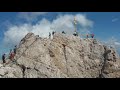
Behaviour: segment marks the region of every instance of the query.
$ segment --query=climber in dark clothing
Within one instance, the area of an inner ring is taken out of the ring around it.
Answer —
[[[16,54],[17,44],[14,49],[14,54]]]
[[[62,34],[66,34],[63,30],[62,33]]]
[[[53,30],[52,34],[53,36],[55,32]]]
[[[51,33],[49,31],[49,40],[51,37]]]
[[[5,58],[5,54],[2,55],[3,64],[6,63]]]
[[[76,32],[73,33],[74,36],[78,36],[78,33]]]

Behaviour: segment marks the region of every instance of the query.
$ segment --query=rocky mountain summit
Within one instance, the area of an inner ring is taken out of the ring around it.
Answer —
[[[33,33],[28,33],[21,41],[17,49],[17,52],[15,58],[15,62],[8,60],[7,59],[8,63],[4,66],[0,63],[0,77],[3,78],[119,78],[120,76],[120,61],[119,56],[113,47],[108,47],[104,45],[95,39],[91,38],[85,39],[75,36],[71,35],[56,33],[53,37],[52,39],[44,38],[39,37],[38,35],[34,35]]]

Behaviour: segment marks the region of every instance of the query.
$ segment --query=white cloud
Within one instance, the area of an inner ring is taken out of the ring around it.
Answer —
[[[119,20],[119,18],[116,18],[112,19],[112,22],[115,22]]]
[[[9,44],[10,46],[10,44],[14,45],[19,43],[22,38],[29,32],[32,32],[41,37],[48,37],[49,32],[52,32],[54,30],[57,32],[62,32],[63,30],[69,34],[72,34],[74,31],[74,24],[73,26],[74,15],[70,15],[68,14],[66,15],[61,15],[52,21],[50,21],[44,18],[38,22],[34,25],[32,25],[28,23],[20,25],[13,25],[9,26],[8,30],[4,33],[4,42],[7,46]],[[86,33],[90,32],[89,29],[90,28],[93,26],[93,22],[91,20],[87,19],[87,17],[85,15],[81,14],[77,14],[74,16],[76,16],[78,23],[78,25],[82,26],[81,27],[79,31],[81,33]],[[55,29],[50,29],[53,28]]]
[[[76,14],[78,15],[73,16],[75,15],[69,15],[59,16],[57,19],[53,20],[52,25],[54,28],[55,26],[56,31],[60,32],[59,31],[61,32],[63,30],[68,33],[73,33],[74,29],[74,27],[73,23],[74,17],[76,17],[78,24],[79,26],[80,24],[81,28],[76,28],[81,32],[86,32],[86,33],[90,30],[86,30],[89,28],[87,27],[92,27],[93,25],[93,21],[92,21],[88,19],[87,18],[85,15],[81,14]]]
[[[23,37],[24,36],[30,31],[27,31],[31,29],[30,26],[31,25],[25,24],[21,26],[12,26],[8,29],[9,30],[5,32],[4,35],[5,35],[4,40],[5,45],[6,44],[11,44],[9,45],[14,44],[12,45],[18,44]]]
[[[115,42],[115,45],[119,45],[120,47],[120,42]]]
[[[76,17],[78,21],[79,24],[84,27],[90,27],[88,26],[92,27],[93,26],[93,22],[87,19],[85,15],[77,14]]]
[[[32,21],[36,19],[38,16],[46,14],[48,12],[20,12],[18,15],[18,17],[24,19],[28,21]]]

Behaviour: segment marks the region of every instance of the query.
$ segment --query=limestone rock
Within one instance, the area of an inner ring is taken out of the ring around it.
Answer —
[[[52,39],[42,38],[38,36],[36,36],[32,33],[28,33],[21,41],[17,50],[17,53],[15,57],[16,61],[15,63],[10,62],[9,64],[4,67],[2,65],[0,68],[0,76],[2,77],[9,78],[7,77],[16,78],[102,78],[100,77],[107,78],[119,78],[120,76],[120,63],[119,56],[115,50],[114,48],[110,48],[104,45],[95,39],[83,39],[79,37],[71,35],[63,34],[55,33],[55,34]]]

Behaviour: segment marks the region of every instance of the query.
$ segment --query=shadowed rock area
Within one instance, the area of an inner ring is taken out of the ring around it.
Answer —
[[[86,39],[83,39],[79,37],[71,35],[62,34],[56,33],[53,37],[52,39],[42,38],[33,34],[34,33],[28,33],[21,41],[18,48],[17,47],[17,52],[15,58],[15,62],[8,62],[4,67],[1,63],[0,66],[0,77],[3,78],[119,78],[120,76],[120,61],[119,56],[116,52],[114,48],[111,48],[104,45],[95,39],[90,38]]]

